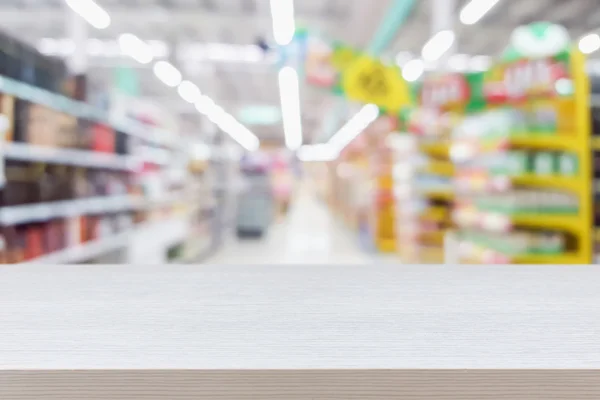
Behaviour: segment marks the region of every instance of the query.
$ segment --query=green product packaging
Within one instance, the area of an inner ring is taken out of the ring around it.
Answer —
[[[540,152],[535,154],[533,160],[533,172],[537,175],[554,175],[557,171],[557,158],[554,153],[548,152]]]
[[[551,134],[557,132],[558,118],[556,109],[551,102],[541,101],[535,104],[533,108],[535,129],[536,132],[544,134]]]
[[[511,151],[507,153],[506,166],[506,171],[509,176],[518,176],[523,175],[530,172],[529,164],[529,156],[527,152],[521,151]]]
[[[520,137],[527,134],[528,127],[528,123],[527,114],[521,110],[517,109],[507,109],[506,112],[510,118],[511,134],[512,137]]]
[[[534,252],[538,254],[561,254],[564,250],[564,242],[563,238],[559,235],[550,233],[545,233],[543,234],[537,234],[536,236]]]
[[[558,157],[559,173],[564,176],[576,176],[578,173],[578,159],[576,155],[568,153],[563,153]]]

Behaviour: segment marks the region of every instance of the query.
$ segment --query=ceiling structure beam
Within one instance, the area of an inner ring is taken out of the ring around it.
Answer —
[[[240,27],[240,19],[244,14],[233,14],[215,13],[198,8],[190,9],[180,9],[176,8],[167,12],[163,10],[118,7],[110,9],[111,23],[117,27],[122,26],[132,27],[153,24],[175,26],[188,25],[201,26],[202,31],[219,31],[222,26],[235,27]],[[5,6],[0,8],[0,25],[5,26],[29,26],[42,24],[45,26],[58,24],[62,26],[65,22],[65,14],[63,8],[47,7],[32,7],[29,11]],[[257,26],[271,26],[270,16],[257,14],[252,17],[252,25]],[[311,23],[330,23],[326,16],[310,16]],[[144,38],[148,39],[161,39],[159,38]],[[299,15],[298,20],[303,19]]]

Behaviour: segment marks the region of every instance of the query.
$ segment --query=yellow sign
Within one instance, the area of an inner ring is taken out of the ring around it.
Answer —
[[[346,95],[349,99],[367,103],[372,103],[393,112],[398,111],[403,107],[410,105],[410,97],[409,88],[407,84],[401,76],[399,70],[393,67],[387,66],[376,60],[369,57],[364,56],[359,58],[347,68],[342,77],[342,87]]]

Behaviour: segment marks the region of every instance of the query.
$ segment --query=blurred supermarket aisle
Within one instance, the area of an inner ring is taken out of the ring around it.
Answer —
[[[295,199],[289,214],[285,219],[271,227],[267,236],[262,239],[250,239],[238,240],[234,237],[213,257],[205,261],[208,263],[225,264],[361,264],[370,262],[373,258],[368,254],[361,251],[356,238],[350,231],[344,230],[325,207],[321,204],[308,192],[302,191]]]

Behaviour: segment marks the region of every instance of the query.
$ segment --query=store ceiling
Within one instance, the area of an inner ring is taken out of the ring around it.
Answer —
[[[150,68],[120,57],[114,40],[122,33],[128,32],[152,43],[157,54],[174,62],[184,74],[225,109],[237,116],[247,106],[267,108],[279,106],[279,93],[274,58],[263,54],[255,45],[260,38],[271,42],[271,24],[269,0],[95,0],[111,14],[111,27],[101,31],[90,28],[91,37],[99,40],[92,51],[95,55],[90,58],[90,67],[94,80],[101,83],[113,81],[115,66],[124,65],[134,67],[138,73],[142,95],[193,120],[200,115],[179,97],[174,89],[167,87],[154,76]],[[538,20],[546,20],[564,24],[575,38],[600,26],[600,8],[597,0],[500,0],[490,13],[474,26],[464,26],[457,22],[458,52],[470,56],[495,55],[505,47],[510,33],[516,26]],[[366,48],[392,0],[295,0],[297,23],[360,48]],[[3,0],[0,4],[0,28],[35,45],[44,45],[46,51],[60,52],[69,47],[57,40],[66,38],[67,10],[63,0]],[[391,59],[400,54],[399,60],[416,56],[431,34],[431,1],[420,0],[385,56]],[[325,115],[331,112],[336,100],[316,89],[302,88],[303,131],[307,142],[323,129]],[[251,129],[262,139],[284,140],[280,122],[267,126],[251,125]],[[457,1],[457,12],[466,1]]]
[[[573,38],[577,38],[593,30],[600,28],[600,1],[593,0],[500,0],[477,24],[469,26],[459,23],[458,16],[463,6],[469,2],[468,0],[457,0],[455,13],[457,17],[454,27],[457,38],[457,53],[461,55],[473,56],[495,56],[502,52],[508,43],[510,33],[518,26],[538,21],[549,21],[565,26]],[[418,1],[412,16],[399,33],[395,42],[390,48],[391,54],[400,54],[401,59],[408,60],[413,56],[418,55],[424,45],[431,36],[431,19],[432,1]]]
[[[192,106],[182,101],[174,89],[167,87],[154,76],[151,69],[126,59],[114,57],[116,44],[107,47],[106,42],[116,39],[119,34],[127,32],[135,34],[141,39],[154,41],[155,47],[178,66],[186,78],[192,80],[206,94],[228,111],[237,116],[247,106],[259,107],[280,106],[276,66],[272,63],[276,57],[263,56],[255,44],[260,38],[271,42],[272,30],[269,0],[95,0],[111,15],[111,25],[105,31],[91,28],[91,37],[103,41],[105,45],[99,53],[109,53],[91,58],[91,70],[96,81],[109,82],[114,79],[114,67],[125,64],[137,68],[142,94],[180,113],[199,115]],[[367,1],[363,0],[296,0],[295,7],[297,23],[316,29],[329,36],[342,39],[359,47],[364,47],[373,35],[390,0]],[[61,39],[66,37],[67,10],[63,0],[5,0],[0,3],[0,27],[33,44],[39,45],[43,38]],[[322,117],[329,109],[332,101],[319,90],[303,89],[303,132],[308,138],[320,129]],[[249,126],[260,138],[284,140],[282,127],[279,123],[271,126]],[[47,46],[56,48],[56,43],[46,42]]]

